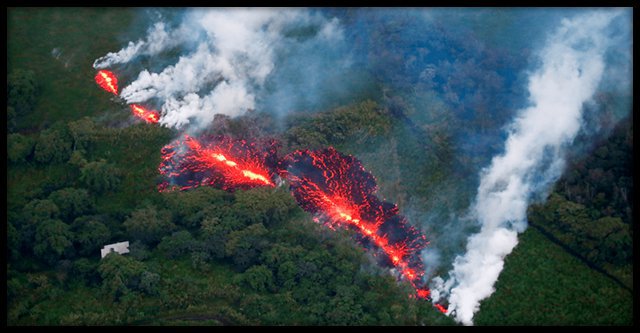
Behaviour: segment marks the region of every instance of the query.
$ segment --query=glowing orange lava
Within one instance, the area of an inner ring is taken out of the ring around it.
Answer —
[[[353,236],[385,267],[393,268],[399,279],[409,282],[416,292],[411,297],[429,300],[430,292],[424,280],[424,265],[420,253],[428,244],[424,235],[415,228],[401,215],[396,205],[379,199],[375,194],[377,187],[374,177],[352,156],[341,154],[332,148],[316,151],[298,150],[278,160],[275,150],[266,151],[244,141],[223,137],[196,139],[185,135],[185,139],[164,147],[162,151],[163,161],[158,170],[170,180],[159,187],[161,192],[170,186],[185,190],[199,186],[214,186],[227,190],[265,186],[275,186],[273,178],[277,174],[288,181],[292,193],[301,208],[313,215],[313,220],[335,230],[339,227],[356,231]],[[445,309],[442,305],[437,304],[439,310]]]
[[[447,308],[446,308],[440,304],[436,303],[434,303],[434,306],[440,311],[445,314],[447,313]]]
[[[99,70],[95,77],[95,82],[103,89],[116,95],[118,95],[118,85],[117,78],[113,72],[106,70]]]
[[[318,151],[305,150],[293,152],[284,158],[281,168],[281,176],[289,181],[293,195],[303,209],[315,215],[314,221],[323,223],[332,229],[338,226],[357,231],[359,240],[367,249],[371,249],[383,264],[394,268],[404,280],[408,281],[415,289],[418,297],[427,299],[430,291],[425,288],[423,278],[424,270],[420,252],[428,243],[425,236],[412,227],[404,217],[399,214],[397,206],[387,202],[380,201],[374,194],[376,190],[376,182],[372,175],[366,171],[358,160],[351,156],[344,155],[331,148]]]
[[[407,280],[413,283],[417,276],[414,270],[409,267],[409,263],[406,261],[407,251],[405,244],[390,244],[385,235],[377,235],[378,227],[375,223],[362,220],[360,218],[354,217],[354,213],[345,213],[341,204],[336,203],[323,194],[319,194],[323,196],[323,200],[326,204],[326,214],[334,218],[338,217],[337,221],[354,227],[367,237],[388,256],[392,263]]]
[[[259,186],[275,186],[269,170],[264,164],[264,157],[244,141],[236,140],[226,137],[219,137],[212,140],[206,139],[202,141],[186,135],[185,139],[166,146],[162,149],[163,161],[159,167],[160,173],[171,180],[161,186],[161,190],[172,184],[183,190],[199,186],[216,186],[228,190],[233,190],[237,188],[249,188]]]
[[[252,170],[250,165],[239,166],[238,163],[232,160],[228,159],[224,152],[218,151],[221,147],[204,148],[192,138],[188,138],[187,143],[194,151],[199,160],[213,168],[220,168],[222,167],[227,175],[235,177],[241,176],[248,182],[252,182],[263,183],[260,185],[276,186],[268,177],[267,173],[262,170]]]
[[[133,115],[149,123],[158,123],[159,119],[159,113],[156,111],[148,110],[145,108],[139,105],[135,104],[131,104],[130,106]]]
[[[426,299],[430,296],[430,290],[426,289],[417,289],[416,293],[419,298]]]

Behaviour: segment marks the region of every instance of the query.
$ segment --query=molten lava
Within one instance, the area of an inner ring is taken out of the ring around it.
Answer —
[[[157,123],[159,120],[159,113],[156,111],[148,110],[145,108],[139,105],[135,104],[131,104],[130,107],[132,111],[133,115],[149,123]]]
[[[244,141],[222,136],[196,138],[186,137],[162,148],[162,162],[159,167],[160,173],[168,179],[158,187],[162,191],[177,189],[184,190],[200,186],[213,186],[227,190],[246,189],[261,186],[275,186],[274,181],[276,174],[287,180],[293,195],[303,209],[315,215],[313,220],[334,229],[340,227],[355,231],[355,238],[367,249],[372,251],[382,265],[394,269],[401,279],[408,281],[415,288],[415,297],[429,300],[430,292],[423,280],[424,266],[419,254],[428,244],[426,237],[408,223],[394,204],[380,200],[375,194],[377,187],[375,179],[354,157],[341,154],[332,148],[316,151],[298,150],[278,161],[274,142],[270,145],[248,144]]]
[[[117,78],[113,72],[106,70],[99,70],[95,77],[95,82],[103,89],[116,95],[118,95],[118,85]]]
[[[303,150],[295,151],[279,162],[276,151],[278,144],[274,141],[260,144],[252,143],[223,136],[195,138],[185,135],[184,140],[178,140],[161,148],[162,160],[158,170],[167,179],[158,186],[159,191],[186,190],[200,186],[214,186],[225,190],[246,189],[261,186],[275,186],[274,179],[278,175],[288,180],[293,196],[304,210],[315,215],[314,221],[323,223],[331,228],[342,227],[356,231],[356,239],[368,249],[372,250],[383,266],[392,267],[416,289],[415,297],[429,300],[430,292],[423,281],[424,267],[419,254],[428,244],[426,237],[409,224],[405,217],[399,214],[398,207],[394,204],[382,201],[375,196],[377,188],[375,179],[354,157],[341,154],[332,148],[316,151]],[[95,76],[96,83],[105,90],[118,95],[117,77],[111,71],[101,70]],[[159,123],[159,113],[131,103],[132,114],[149,123]],[[448,310],[438,303],[433,305],[445,314]]]
[[[198,139],[185,135],[184,140],[179,140],[164,147],[161,151],[163,160],[159,167],[160,173],[169,179],[158,186],[161,191],[176,189],[185,190],[200,186],[215,186],[225,190],[246,189],[261,186],[275,186],[272,177],[276,175],[265,163],[274,160],[275,148],[258,149],[256,144],[249,144],[245,141],[222,136],[214,137],[205,137]]]
[[[436,303],[434,303],[434,306],[440,311],[445,314],[447,313],[447,308],[446,308],[440,304]]]
[[[322,221],[330,227],[339,226],[357,231],[357,238],[364,246],[382,254],[379,258],[382,264],[396,269],[402,277],[412,284],[418,297],[427,299],[430,290],[424,288],[422,280],[424,268],[419,254],[427,245],[426,237],[412,227],[404,217],[398,214],[398,208],[393,204],[379,200],[374,194],[377,189],[374,177],[366,171],[359,161],[353,157],[344,155],[331,148],[319,151],[302,150],[294,152],[285,157],[281,164],[281,176],[289,181],[294,197],[303,209],[317,216],[316,221]]]

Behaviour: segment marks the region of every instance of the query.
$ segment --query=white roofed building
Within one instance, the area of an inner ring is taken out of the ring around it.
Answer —
[[[129,252],[129,241],[124,241],[126,242],[121,242],[107,245],[102,248],[101,251],[101,258],[103,258],[108,254],[111,252],[116,252],[120,254],[130,253]]]

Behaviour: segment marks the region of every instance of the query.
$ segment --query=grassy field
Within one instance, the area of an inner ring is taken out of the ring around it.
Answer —
[[[591,269],[550,241],[535,229],[529,228],[520,238],[518,246],[506,259],[505,266],[495,286],[496,292],[488,299],[483,302],[475,318],[475,325],[633,325],[633,296],[629,291],[622,288],[603,275]]]

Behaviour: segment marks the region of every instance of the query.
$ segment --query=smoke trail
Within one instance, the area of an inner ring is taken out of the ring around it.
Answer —
[[[111,52],[104,56],[95,60],[93,66],[95,69],[102,69],[116,64],[129,62],[134,58],[141,55],[156,55],[164,50],[175,46],[186,39],[189,35],[184,26],[170,33],[166,31],[165,22],[158,22],[149,30],[147,40],[140,40],[135,43],[129,41],[128,46],[115,53]]]
[[[494,290],[493,286],[503,267],[504,259],[518,243],[517,235],[527,228],[526,211],[530,199],[536,195],[543,196],[562,173],[565,163],[563,156],[565,147],[571,143],[581,127],[583,104],[590,100],[597,88],[604,70],[604,53],[608,45],[605,29],[619,13],[610,11],[597,11],[570,19],[563,19],[560,28],[553,34],[540,54],[542,66],[529,77],[529,88],[531,106],[520,111],[518,116],[511,125],[503,154],[493,158],[490,166],[481,172],[481,180],[475,201],[469,212],[480,224],[480,231],[468,238],[467,251],[464,255],[456,257],[447,282],[439,277],[434,280],[433,296],[436,301],[440,298],[449,296],[449,314],[454,314],[456,320],[471,326],[474,313],[479,309],[480,301],[490,296]]]
[[[154,63],[162,63],[163,52],[180,46],[182,53],[177,61],[158,72],[151,72],[146,69],[142,70],[134,81],[122,89],[120,96],[128,103],[159,103],[161,110],[161,124],[170,127],[183,128],[204,127],[214,119],[215,113],[236,116],[257,107],[258,100],[268,78],[274,70],[280,56],[311,40],[317,43],[314,52],[329,50],[335,42],[341,40],[342,32],[338,21],[325,19],[322,15],[299,9],[262,9],[197,9],[188,11],[177,29],[168,31],[166,23],[158,22],[149,31],[146,39],[133,43],[116,53],[110,53],[94,62],[94,67],[102,68],[121,63],[126,63],[141,55],[155,55]]]

